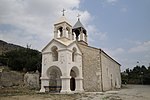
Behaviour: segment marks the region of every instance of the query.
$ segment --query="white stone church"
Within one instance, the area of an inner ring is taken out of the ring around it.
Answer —
[[[79,17],[76,23],[72,28],[72,26],[67,20],[63,13],[63,15],[54,25],[54,38],[43,48],[42,53],[42,64],[41,83],[41,87],[40,92],[53,91],[57,91],[63,93],[71,93],[87,91],[90,92],[95,92],[111,90],[117,88],[121,88],[120,64],[112,58],[101,49],[94,47],[88,45],[87,38],[88,35],[85,27],[81,23]]]

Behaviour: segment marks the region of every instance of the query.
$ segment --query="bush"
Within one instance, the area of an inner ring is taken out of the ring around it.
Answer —
[[[2,64],[8,65],[12,70],[21,71],[25,70],[28,71],[33,71],[37,70],[41,71],[41,53],[39,51],[30,49],[29,48],[25,48],[23,49],[19,49],[11,51],[8,52],[1,56],[0,59],[3,59],[1,60],[0,60]]]

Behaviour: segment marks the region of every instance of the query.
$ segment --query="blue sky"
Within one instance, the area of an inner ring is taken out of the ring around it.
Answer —
[[[24,46],[31,43],[31,48],[41,50],[53,37],[53,25],[58,19],[62,15],[61,11],[64,7],[66,10],[65,15],[73,26],[77,20],[78,12],[81,16],[81,21],[87,29],[88,33],[88,39],[89,45],[103,49],[107,53],[115,59],[122,65],[121,69],[124,70],[127,68],[131,68],[135,66],[139,60],[140,65],[144,65],[148,66],[150,62],[150,4],[150,0],[60,0],[44,0],[0,0],[0,39],[12,43]]]

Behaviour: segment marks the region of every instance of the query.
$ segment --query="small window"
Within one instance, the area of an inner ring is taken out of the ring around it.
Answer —
[[[53,61],[58,61],[58,51],[56,50],[58,50],[56,46],[52,47],[51,51],[52,49],[52,57]]]
[[[72,62],[75,62],[76,58],[76,48],[73,48],[72,57]]]
[[[107,69],[107,77],[108,75],[108,67]]]

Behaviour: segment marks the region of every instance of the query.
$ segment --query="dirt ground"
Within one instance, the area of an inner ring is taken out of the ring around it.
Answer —
[[[119,90],[103,92],[87,92],[80,94],[56,94],[46,93],[42,94],[37,92],[38,91],[32,90],[28,91],[30,90],[24,89],[22,90],[14,88],[15,89],[0,89],[0,100],[150,100],[150,85],[125,85],[127,86],[123,86],[123,88]]]

